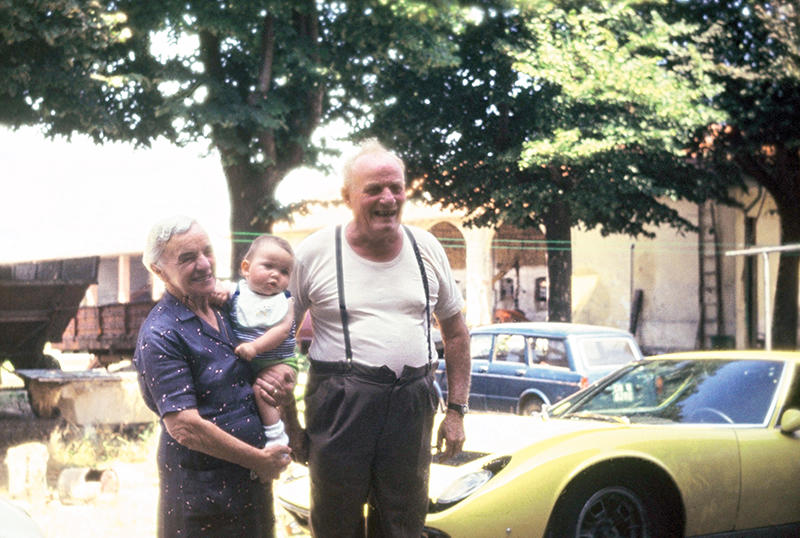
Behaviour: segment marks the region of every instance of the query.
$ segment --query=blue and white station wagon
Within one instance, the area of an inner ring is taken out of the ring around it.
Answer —
[[[472,372],[469,405],[471,409],[529,414],[540,411],[544,404],[550,405],[575,392],[623,365],[642,358],[642,353],[631,333],[620,329],[590,325],[554,322],[521,322],[496,324],[472,328],[470,343]],[[441,360],[437,378],[445,398],[447,390],[444,362]]]

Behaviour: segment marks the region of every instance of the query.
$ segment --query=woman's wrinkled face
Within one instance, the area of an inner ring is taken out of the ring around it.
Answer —
[[[164,281],[167,291],[179,298],[197,298],[210,296],[214,292],[216,283],[215,272],[215,259],[208,235],[195,223],[186,233],[175,235],[167,242],[165,250],[154,268],[155,272]]]

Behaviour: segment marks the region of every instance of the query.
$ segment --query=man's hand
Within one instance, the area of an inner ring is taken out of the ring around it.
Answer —
[[[438,429],[436,450],[443,454],[439,461],[445,461],[459,454],[463,447],[465,440],[465,433],[463,421],[463,417],[455,411],[448,410]]]
[[[288,428],[289,444],[291,451],[292,459],[299,463],[308,464],[308,453],[309,455],[308,439],[304,430],[300,428]]]
[[[470,375],[471,371],[469,341],[469,332],[462,314],[459,312],[451,317],[439,321],[445,350],[445,359],[449,401],[457,403],[467,403],[470,392]],[[461,451],[465,440],[465,434],[463,416],[454,410],[448,409],[438,431],[437,449],[441,451],[443,443],[442,461],[455,456]]]

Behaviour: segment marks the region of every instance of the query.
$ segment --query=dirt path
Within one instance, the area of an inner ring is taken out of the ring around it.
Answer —
[[[155,458],[155,446],[151,446],[145,461],[133,463],[125,462],[114,462],[104,466],[104,470],[111,468],[118,479],[119,487],[115,494],[99,495],[86,502],[64,504],[58,497],[58,477],[63,469],[49,462],[47,472],[47,491],[42,499],[13,499],[19,504],[26,508],[47,538],[103,537],[136,538],[154,537],[156,526],[156,508],[158,492],[158,479]],[[38,441],[46,444],[51,432],[59,425],[59,420],[43,420],[31,417],[0,417],[0,496],[9,497],[9,478],[5,463],[8,448],[32,441]],[[276,505],[275,510],[277,518],[276,534],[279,538],[307,536],[284,510]]]

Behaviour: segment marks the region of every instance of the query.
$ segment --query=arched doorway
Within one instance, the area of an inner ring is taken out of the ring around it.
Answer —
[[[463,296],[465,292],[466,272],[466,241],[460,230],[453,224],[446,222],[438,222],[428,229],[440,242],[444,248],[446,254],[455,278],[459,285]]]
[[[497,229],[492,242],[492,252],[494,272],[493,282],[495,321],[545,320],[547,312],[547,293],[546,244],[544,236],[538,229],[521,229],[508,225],[502,225]]]

